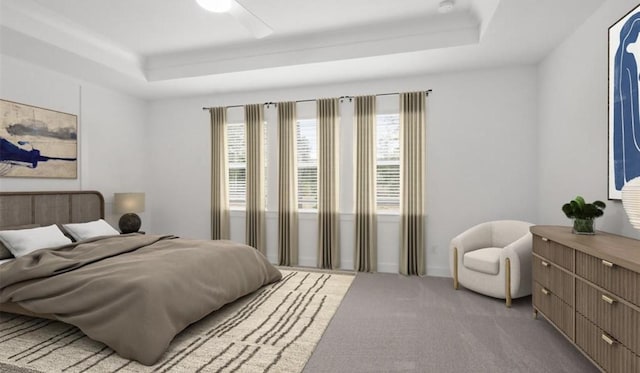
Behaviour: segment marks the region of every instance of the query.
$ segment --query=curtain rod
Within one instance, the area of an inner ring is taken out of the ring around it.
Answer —
[[[351,102],[354,96],[340,96],[338,99],[342,101],[347,99]],[[303,100],[299,100],[293,101],[297,103],[306,102],[311,102],[319,100],[317,99],[305,99]],[[389,93],[377,94],[374,96],[377,96],[399,95],[400,93],[396,92],[394,93]],[[234,108],[243,107],[246,105],[228,105],[230,106],[225,106],[225,108]],[[271,102],[267,102],[263,103],[263,105],[268,107],[271,105],[277,105],[277,103]],[[431,91],[432,93],[432,89],[429,89],[425,91],[426,95],[428,96]],[[208,110],[212,108],[213,107],[203,107],[202,110]]]

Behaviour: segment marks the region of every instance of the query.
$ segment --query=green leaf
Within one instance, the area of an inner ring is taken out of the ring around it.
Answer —
[[[573,210],[570,204],[571,203],[567,203],[562,206],[562,210],[568,218],[573,218]]]
[[[580,214],[582,210],[583,205],[582,205],[576,200],[572,200],[570,203],[571,207],[573,211],[574,215]]]
[[[591,204],[587,204],[584,206],[584,210],[583,210],[585,217],[589,217],[596,216],[596,215],[600,210],[595,205]]]
[[[592,203],[586,203],[582,196],[576,196],[576,198],[567,203],[562,206],[562,210],[568,218],[579,219],[593,219],[599,217],[603,215],[603,209],[607,206],[603,201],[597,200]]]

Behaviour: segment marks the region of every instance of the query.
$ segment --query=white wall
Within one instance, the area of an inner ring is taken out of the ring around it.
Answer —
[[[202,107],[379,93],[434,89],[428,100],[427,223],[427,261],[428,275],[448,275],[448,245],[451,238],[471,225],[491,219],[521,219],[535,222],[537,210],[537,100],[536,71],[534,67],[513,68],[466,72],[462,73],[272,91],[240,93],[218,96],[156,101],[150,105],[149,147],[151,159],[148,193],[155,202],[150,212],[154,217],[153,230],[195,238],[210,238],[210,138],[208,114]],[[399,259],[398,216],[381,216],[379,220],[378,267],[380,271],[397,272]],[[315,216],[303,214],[300,219],[300,264],[315,266],[316,260],[315,250],[317,233]],[[345,160],[342,164],[342,200],[350,203],[351,176],[349,152],[351,148],[349,133],[351,106],[343,103],[341,150]],[[343,268],[353,269],[353,216],[346,211],[342,215],[341,261]],[[276,218],[269,212],[267,226],[268,257],[276,262]],[[244,215],[235,211],[232,215],[232,239],[244,242]]]
[[[571,224],[561,211],[561,206],[577,195],[582,195],[588,200],[601,199],[607,203],[604,216],[596,221],[596,228],[631,237],[640,238],[640,232],[631,227],[620,201],[607,201],[608,160],[607,85],[608,27],[637,5],[637,0],[608,0],[597,11],[566,40],[553,51],[539,66],[539,111],[540,115],[539,136],[539,169],[538,208],[539,220],[545,224]]]
[[[109,221],[117,226],[118,217],[111,213],[113,193],[123,191],[145,191],[146,187],[145,171],[148,163],[146,147],[147,102],[34,65],[27,62],[4,55],[0,55],[0,98],[78,115],[79,129],[79,170],[77,179],[0,178],[0,191],[73,190],[97,190],[103,193],[106,201],[106,216]],[[142,213],[143,227],[150,227],[151,214]]]

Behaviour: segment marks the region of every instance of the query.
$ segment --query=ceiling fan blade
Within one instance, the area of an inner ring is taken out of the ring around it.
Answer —
[[[257,38],[260,39],[265,37],[273,33],[273,30],[264,22],[258,17],[238,2],[236,1],[232,1],[230,12],[237,20]]]

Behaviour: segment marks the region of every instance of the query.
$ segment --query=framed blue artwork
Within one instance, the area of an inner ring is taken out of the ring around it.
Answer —
[[[69,178],[73,179],[77,178],[77,115],[70,114],[19,103],[0,99],[0,177]]]
[[[636,177],[640,176],[640,98],[639,94],[640,48],[640,4],[614,23],[608,30],[609,60],[608,82],[609,90],[609,146],[608,199],[621,199],[621,191],[625,183]]]

